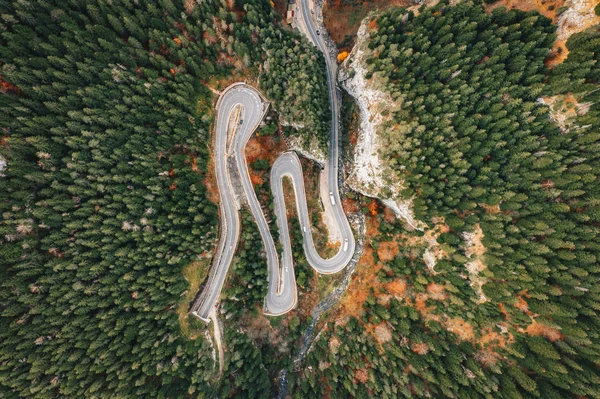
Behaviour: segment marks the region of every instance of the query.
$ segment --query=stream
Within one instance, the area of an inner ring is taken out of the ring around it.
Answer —
[[[356,250],[349,264],[345,269],[343,278],[340,284],[323,300],[317,304],[311,312],[312,320],[310,324],[305,329],[301,337],[302,346],[294,358],[294,370],[299,370],[303,361],[311,346],[315,336],[315,328],[320,318],[321,314],[327,311],[335,304],[336,304],[348,287],[353,273],[362,254],[363,250],[365,231],[365,223],[363,214],[356,214],[349,217],[352,224],[358,225],[358,235]],[[278,399],[284,399],[288,391],[288,377],[289,370],[283,368],[278,375]]]

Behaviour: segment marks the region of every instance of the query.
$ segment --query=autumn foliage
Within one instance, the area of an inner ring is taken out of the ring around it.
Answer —
[[[350,54],[346,51],[342,51],[337,55],[337,59],[340,63],[344,61],[349,55]]]

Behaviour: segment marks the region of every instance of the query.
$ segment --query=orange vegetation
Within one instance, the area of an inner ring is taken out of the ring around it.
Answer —
[[[369,381],[369,376],[368,369],[364,368],[360,368],[362,369],[355,370],[354,375],[355,380],[364,384],[365,383]]]
[[[399,279],[396,279],[393,281],[385,284],[384,286],[387,292],[396,296],[400,296],[404,294],[407,288],[407,283],[403,280]]]
[[[181,46],[182,42],[181,39],[177,38],[179,37],[174,37],[176,38],[173,38],[174,42],[179,46]]]
[[[377,284],[378,280],[375,274],[381,269],[381,265],[375,265],[373,254],[373,250],[369,247],[365,247],[363,254],[360,259],[357,266],[356,271],[346,292],[340,303],[338,314],[341,316],[345,315],[359,318],[363,312],[363,305],[369,296],[370,288]]]
[[[558,125],[562,132],[567,132],[571,126],[574,118],[578,115],[585,115],[589,110],[590,103],[585,103],[581,104],[573,94],[570,92],[564,95],[558,95],[550,97],[544,97],[543,102],[549,106],[551,119],[554,123]]]
[[[426,288],[427,292],[428,293],[430,298],[434,300],[444,300],[448,297],[447,296],[445,292],[445,288],[443,285],[434,283],[433,282],[428,284]]]
[[[392,331],[393,327],[386,321],[384,321],[376,326],[374,329],[374,334],[377,341],[381,344],[388,342],[392,339],[393,332]]]
[[[261,175],[254,171],[250,171],[250,179],[252,183],[254,186],[258,185],[262,185],[264,182],[262,177],[261,176]]]
[[[267,151],[254,136],[249,139],[245,149],[245,153],[247,161],[249,164],[254,162],[258,159],[265,159]]]
[[[276,138],[275,136],[260,136],[252,135],[248,142],[245,152],[246,158],[248,163],[252,163],[258,159],[264,159],[268,161],[271,166],[277,157],[287,149],[284,141]]]
[[[380,223],[380,221],[375,217],[371,216],[367,218],[366,229],[366,236],[369,237],[375,237],[380,235],[379,229]]]
[[[219,198],[219,193],[217,184],[216,179],[215,170],[214,155],[212,145],[210,147],[210,155],[208,159],[207,170],[206,176],[202,182],[206,188],[207,192],[207,197],[213,204],[218,204]]]
[[[346,40],[346,36],[350,36],[353,40],[362,20],[366,17],[369,12],[379,9],[383,9],[396,6],[397,7],[412,5],[412,0],[374,0],[359,2],[351,5],[343,4],[340,0],[326,2],[323,10],[325,27],[334,41],[339,45]],[[347,42],[343,44],[351,47],[351,44]]]
[[[564,335],[558,330],[552,327],[539,323],[534,320],[525,330],[526,333],[532,336],[542,336],[552,342],[560,341],[564,339]]]
[[[378,213],[378,204],[376,200],[374,199],[373,198],[368,206],[371,215],[377,215]]]
[[[197,173],[199,172],[199,169],[197,165],[197,158],[195,157],[193,157],[191,161],[191,167],[192,171],[193,171]]]
[[[359,211],[360,209],[359,205],[357,201],[349,198],[343,198],[342,200],[342,204],[343,208],[346,213],[354,213]]]
[[[594,7],[598,4],[598,0],[586,0],[574,2],[567,0],[501,0],[487,7],[490,10],[502,6],[510,9],[514,8],[526,11],[536,10],[541,14],[552,19],[554,23],[558,25],[558,35],[551,54],[547,61],[547,65],[551,67],[560,64],[567,58],[568,52],[566,46],[566,42],[571,35],[575,33],[580,32],[600,22],[600,18],[594,14]],[[564,12],[557,17],[556,11],[565,5],[570,8],[569,13]]]
[[[457,317],[458,318],[447,318],[443,324],[448,331],[453,332],[460,337],[461,340],[474,340],[474,333],[473,326],[467,322],[462,319]]]
[[[480,336],[478,340],[483,346],[491,348],[499,347],[501,348],[505,348],[507,344],[514,342],[514,338],[512,334],[508,333],[508,327],[507,323],[499,323],[495,325],[502,330],[500,333],[489,327],[482,330]]]
[[[341,51],[337,56],[337,60],[340,64],[342,62],[348,57],[349,53],[346,51]]]
[[[475,353],[475,360],[481,364],[488,367],[496,364],[499,359],[500,361],[501,355],[493,351],[489,347]]]
[[[389,207],[385,207],[384,210],[384,221],[387,223],[394,223],[396,219],[396,215],[393,210],[392,211]]]
[[[349,140],[352,145],[356,145],[358,141],[358,134],[356,130],[357,129],[351,129],[349,132]],[[355,118],[354,115],[353,118]]]
[[[368,27],[369,31],[372,31],[377,30],[378,26],[377,25],[377,20],[378,19],[374,18],[369,22]]]
[[[286,21],[286,17],[288,4],[288,0],[273,0],[272,5],[276,14],[278,14],[281,18],[281,23],[285,25],[288,25]]]
[[[212,44],[216,44],[217,42],[217,37],[215,34],[211,34],[207,31],[206,30],[203,34],[203,39],[207,41],[208,43]]]
[[[502,357],[496,353],[496,348],[503,348],[515,340],[508,330],[509,317],[503,305],[499,304],[501,310],[506,316],[506,320],[499,320],[492,325],[480,326],[477,330],[469,321],[459,317],[454,317],[444,314],[443,310],[453,298],[450,289],[450,283],[432,281],[432,275],[423,270],[420,274],[428,279],[424,292],[414,292],[410,281],[396,276],[391,281],[383,282],[377,277],[386,262],[394,258],[402,247],[415,248],[414,255],[409,252],[408,257],[423,253],[418,248],[427,247],[431,249],[434,241],[442,233],[450,230],[443,218],[433,218],[434,227],[427,230],[423,237],[400,234],[380,243],[377,252],[379,262],[375,263],[374,250],[367,241],[353,277],[346,293],[341,299],[339,308],[332,316],[337,325],[343,325],[352,317],[357,318],[364,326],[366,334],[372,335],[381,348],[394,335],[393,328],[387,321],[375,324],[363,321],[364,305],[369,296],[373,295],[380,306],[388,306],[390,299],[395,298],[416,309],[425,323],[434,321],[440,323],[446,330],[455,333],[458,341],[469,341],[481,346],[482,350],[477,353],[477,360],[484,365],[492,365]],[[367,238],[373,240],[382,235],[378,229],[381,222],[379,216],[373,216],[370,212],[366,217]],[[486,248],[480,243],[484,233],[477,228],[468,251],[468,256],[482,257]],[[430,349],[425,343],[413,342],[410,347],[415,353],[424,354]],[[384,219],[394,222],[393,212],[383,208]],[[531,332],[543,331],[549,337],[553,331],[530,327]],[[525,303],[526,292],[519,293],[519,300]],[[330,341],[330,346],[337,348],[341,344],[337,341]],[[387,276],[393,276],[390,271]]]
[[[496,214],[500,212],[500,204],[492,205],[484,204],[480,204],[481,207],[485,209],[486,213],[491,214]]]
[[[429,352],[429,348],[427,344],[423,342],[419,343],[413,343],[411,346],[411,350],[415,353],[420,355],[424,355],[428,353]]]
[[[560,15],[555,22],[558,24],[557,34],[558,33],[557,39],[554,44],[552,52],[547,61],[547,65],[551,67],[561,63],[567,58],[568,52],[566,45],[568,38],[575,33],[581,32],[600,22],[600,17],[595,14],[594,7],[599,4],[598,0],[582,0],[580,1],[568,1],[564,3],[569,6],[569,10]]]
[[[527,314],[531,316],[532,314],[531,310],[530,312],[529,310],[527,302],[525,301],[521,295],[517,295],[517,302],[514,306],[518,309]]]
[[[395,258],[395,257],[399,252],[398,243],[394,241],[390,241],[386,242],[380,242],[379,247],[377,251],[378,256],[381,261],[389,261]]]
[[[3,93],[11,92],[15,94],[19,94],[20,93],[20,89],[16,86],[10,83],[5,81],[2,76],[1,74],[0,77],[0,92]]]
[[[525,11],[537,10],[541,14],[551,19],[556,23],[556,10],[565,5],[566,1],[564,0],[500,0],[486,7],[489,10],[503,6],[509,9],[519,9]]]
[[[568,55],[568,50],[566,46],[566,40],[557,39],[554,43],[552,50],[545,63],[549,67],[553,67],[564,62]]]
[[[184,6],[186,10],[187,14],[191,14],[193,11],[195,7],[195,0],[185,0]]]
[[[332,336],[329,341],[328,346],[331,352],[335,354],[338,350],[341,345],[340,339],[335,336]]]

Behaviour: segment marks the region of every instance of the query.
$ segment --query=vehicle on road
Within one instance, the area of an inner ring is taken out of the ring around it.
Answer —
[[[291,254],[289,228],[280,229],[280,243],[283,247],[284,256],[280,257],[266,219],[249,177],[243,148],[264,116],[260,93],[250,86],[238,83],[231,86],[231,90],[225,90],[219,99],[216,122],[216,147],[222,156],[215,156],[215,167],[222,208],[220,223],[227,228],[221,230],[220,239],[230,251],[222,250],[212,267],[207,284],[191,310],[203,320],[207,322],[211,308],[217,303],[224,284],[227,271],[233,260],[235,244],[239,238],[239,217],[232,188],[228,183],[228,169],[225,161],[232,152],[235,157],[235,163],[241,178],[241,184],[251,212],[261,232],[268,265],[268,288],[263,310],[266,315],[277,316],[288,312],[296,306],[298,296],[294,276],[293,259],[287,255]],[[327,259],[320,256],[311,240],[304,242],[305,255],[309,265],[321,274],[339,273],[352,259],[355,243],[352,231],[342,207],[336,206],[338,191],[339,132],[337,127],[339,118],[335,79],[335,63],[326,55],[326,71],[332,120],[326,181],[329,192],[333,219],[345,242],[336,255]],[[291,178],[296,192],[297,211],[301,220],[309,220],[301,166],[296,152],[287,152],[276,159],[271,172],[270,183],[274,196],[277,222],[286,220],[285,201],[282,196],[282,184],[285,177]],[[327,50],[308,5],[308,0],[301,0],[299,10],[306,25],[306,34],[321,52],[327,55]],[[238,123],[246,127],[233,133],[241,135],[233,141],[233,150],[227,151],[228,125],[229,118],[241,104],[246,120],[240,119]],[[306,233],[302,236],[308,239],[308,222],[301,226]],[[227,118],[218,118],[223,114]]]

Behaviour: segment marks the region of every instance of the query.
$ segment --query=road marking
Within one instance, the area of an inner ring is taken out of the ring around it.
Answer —
[[[229,253],[223,255],[217,251],[205,289],[193,305],[191,313],[203,320],[209,319],[206,311],[218,305],[218,298],[233,256],[233,246],[237,241],[239,234],[239,216],[232,203],[234,196],[226,167],[222,170],[224,151],[222,140],[223,128],[222,115],[227,115],[228,120],[234,108],[246,104],[254,104],[254,108],[246,107],[244,117],[246,121],[238,130],[234,124],[233,136],[237,137],[231,142],[235,144],[232,152],[236,160],[236,165],[242,179],[242,185],[252,213],[259,228],[267,254],[269,273],[269,287],[265,303],[265,313],[271,315],[279,315],[287,312],[296,306],[297,297],[291,252],[291,245],[283,195],[282,178],[286,175],[290,177],[296,194],[296,207],[301,220],[309,221],[301,167],[296,153],[285,153],[278,158],[272,168],[271,175],[271,188],[273,192],[277,225],[280,232],[280,241],[283,246],[282,269],[279,265],[279,258],[265,218],[249,178],[247,166],[239,161],[246,142],[260,123],[264,112],[260,95],[253,87],[239,84],[234,84],[221,93],[216,111],[217,119],[216,155],[219,159],[215,164],[221,200],[220,205],[223,211],[221,217],[222,231],[218,248],[222,250],[229,244]],[[344,245],[333,258],[322,259],[313,246],[304,245],[306,257],[309,263],[317,272],[327,274],[334,273],[344,268],[351,260],[355,245],[351,229],[342,208],[334,207],[335,221],[340,224],[338,228],[345,238]],[[339,194],[337,184],[338,143],[336,86],[332,83],[331,59],[325,54],[328,85],[332,110],[332,129],[330,139],[330,150],[329,169],[333,174],[325,180],[333,183],[330,187],[330,199],[335,206],[334,192],[339,200]],[[325,53],[321,36],[317,41],[310,37],[321,51]],[[291,278],[290,284],[285,285],[282,270]],[[281,163],[286,157],[290,157],[287,168]],[[309,24],[307,28],[314,35],[314,27]],[[303,229],[308,238],[308,233],[305,225]],[[236,97],[243,97],[236,102]],[[262,114],[255,114],[258,109]],[[293,273],[288,273],[291,266]],[[305,7],[305,1],[300,2]]]

